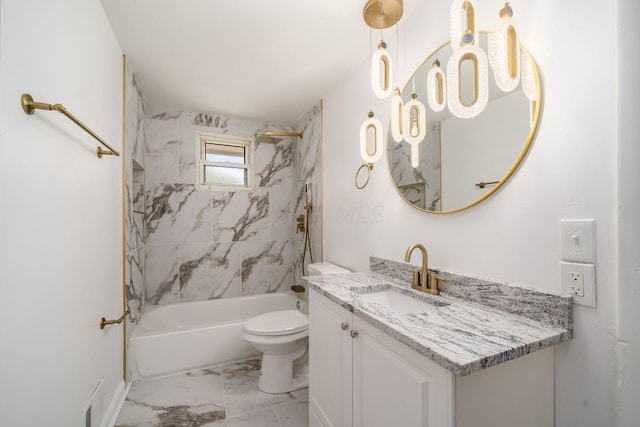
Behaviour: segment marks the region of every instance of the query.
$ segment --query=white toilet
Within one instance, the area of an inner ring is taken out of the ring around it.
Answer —
[[[245,322],[243,330],[243,338],[263,353],[260,376],[258,386],[261,391],[268,393],[284,393],[303,388],[308,386],[308,340],[309,330],[308,317],[298,310],[281,310],[263,314],[252,318]],[[322,262],[308,265],[309,275],[317,275],[349,273],[349,271],[330,263]]]

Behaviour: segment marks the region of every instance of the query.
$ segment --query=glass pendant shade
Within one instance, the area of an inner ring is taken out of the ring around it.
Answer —
[[[533,101],[537,101],[538,98],[537,93],[537,87],[535,74],[533,69],[533,65],[523,52],[522,57],[522,68],[521,72],[522,88],[525,95],[529,100]]]
[[[488,101],[488,62],[487,55],[481,48],[468,44],[453,53],[449,60],[447,67],[447,102],[449,109],[453,115],[462,118],[469,118],[474,117],[480,113],[485,107]],[[471,102],[465,102],[462,85],[462,81],[473,81],[473,96]],[[463,76],[463,62],[470,61],[473,66],[473,76],[468,76],[468,68]]]
[[[511,91],[517,87],[520,81],[520,67],[521,58],[520,45],[518,37],[518,33],[511,17],[511,7],[507,5],[503,11],[499,24],[494,33],[488,36],[488,57],[497,86],[503,91],[507,92]]]
[[[391,133],[394,141],[399,142],[403,141],[403,111],[404,107],[399,88],[395,88],[391,103]]]
[[[453,0],[451,5],[450,14],[450,32],[451,46],[454,52],[462,48],[464,44],[462,39],[466,37],[472,36],[472,40],[467,39],[466,42],[478,47],[479,39],[479,32],[475,22],[475,3],[471,0]]]
[[[428,104],[433,111],[437,112],[441,111],[445,108],[447,95],[446,92],[446,78],[444,72],[440,67],[438,61],[436,61],[430,70],[427,75],[427,97]]]
[[[371,69],[372,89],[375,95],[379,98],[384,99],[388,97],[391,93],[392,82],[393,78],[392,73],[391,59],[382,42],[372,57]]]
[[[410,144],[411,148],[411,166],[414,168],[418,168],[420,163],[419,152],[419,144]]]
[[[368,163],[375,163],[382,157],[383,151],[383,128],[381,122],[373,117],[372,113],[367,121],[363,123],[360,130],[360,152],[363,160]],[[369,149],[369,140],[370,130],[373,130],[373,142],[374,144],[372,153]]]
[[[426,110],[424,104],[415,98],[404,105],[403,114],[403,135],[405,140],[410,144],[419,144],[426,137]]]

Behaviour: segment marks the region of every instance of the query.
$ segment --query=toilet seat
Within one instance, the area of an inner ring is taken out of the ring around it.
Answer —
[[[307,316],[296,310],[280,310],[259,315],[250,319],[245,322],[244,327],[245,332],[255,335],[270,336],[277,336],[294,334],[308,329],[309,324]]]

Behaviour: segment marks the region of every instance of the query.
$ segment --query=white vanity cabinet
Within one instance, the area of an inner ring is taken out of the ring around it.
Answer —
[[[313,290],[310,294],[310,427],[349,427],[429,426],[438,427],[453,426],[453,374],[437,365],[353,315]]]
[[[504,427],[552,427],[554,423],[554,355],[552,347],[531,354],[461,378],[421,355],[315,291],[310,289],[310,341],[309,345],[310,371],[309,406],[310,427]]]

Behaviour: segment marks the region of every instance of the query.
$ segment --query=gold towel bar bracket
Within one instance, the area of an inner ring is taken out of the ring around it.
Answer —
[[[64,115],[92,136],[109,150],[105,150],[98,146],[96,150],[97,155],[100,159],[104,155],[112,155],[119,156],[119,153],[74,116],[66,110],[66,108],[60,104],[48,104],[34,101],[31,95],[25,93],[21,97],[21,103],[23,111],[27,114],[33,115],[36,109],[53,111],[57,111]]]
[[[119,324],[123,322],[126,316],[130,313],[127,309],[122,316],[118,319],[112,320],[108,320],[104,317],[101,318],[100,325],[100,330],[104,329],[106,325],[117,324]]]
[[[495,181],[491,182],[484,182],[476,183],[475,186],[480,188],[482,189],[486,187],[484,186],[490,185],[494,185],[499,183],[501,181]]]

